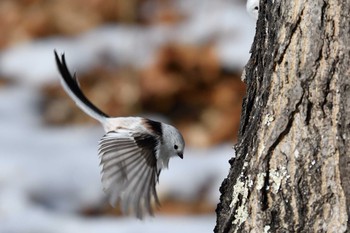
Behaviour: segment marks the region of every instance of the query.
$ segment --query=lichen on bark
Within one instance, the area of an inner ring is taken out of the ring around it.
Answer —
[[[350,198],[350,153],[349,149],[350,113],[350,65],[350,5],[341,0],[319,1],[303,1],[265,1],[260,7],[260,11],[255,39],[251,51],[252,55],[245,69],[244,78],[247,85],[247,94],[244,100],[238,142],[236,146],[236,158],[230,160],[231,169],[220,189],[222,193],[217,210],[217,224],[214,232],[345,232],[349,230]],[[242,212],[246,215],[236,215]]]

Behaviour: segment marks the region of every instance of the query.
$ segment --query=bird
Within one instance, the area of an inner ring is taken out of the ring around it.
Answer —
[[[56,50],[54,50],[56,64],[61,77],[61,83],[65,91],[78,107],[88,115],[101,123],[105,131],[105,133],[98,143],[98,155],[100,160],[101,174],[101,179],[103,190],[107,194],[109,202],[113,207],[119,206],[123,214],[132,214],[141,220],[145,215],[154,216],[154,206],[159,207],[160,205],[156,189],[156,185],[159,181],[160,173],[162,169],[168,168],[169,159],[173,157],[180,157],[182,160],[185,147],[185,142],[183,137],[179,130],[168,124],[152,120],[147,118],[134,116],[118,117],[110,117],[94,105],[83,93],[75,73],[72,76],[66,64],[65,54],[63,52],[59,58]]]
[[[258,19],[259,7],[259,0],[247,0],[246,7],[247,12],[254,18],[257,20]]]

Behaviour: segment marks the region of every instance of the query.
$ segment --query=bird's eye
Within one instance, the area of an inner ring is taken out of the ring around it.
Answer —
[[[178,146],[176,145],[174,145],[174,149],[177,150],[178,148]]]

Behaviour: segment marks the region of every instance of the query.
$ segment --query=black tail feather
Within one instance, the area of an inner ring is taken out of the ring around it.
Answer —
[[[93,111],[99,115],[103,117],[108,118],[109,116],[103,112],[88,100],[81,90],[75,74],[72,76],[69,71],[67,65],[66,66],[65,56],[63,53],[61,56],[61,60],[59,57],[55,49],[54,52],[57,66],[63,80],[66,85],[75,96],[89,108]]]

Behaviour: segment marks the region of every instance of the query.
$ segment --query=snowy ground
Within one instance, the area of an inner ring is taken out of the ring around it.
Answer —
[[[206,0],[207,4],[192,5],[192,10],[196,12],[187,24],[172,28],[133,28],[111,25],[102,27],[75,38],[51,38],[33,43],[16,46],[0,52],[0,72],[3,76],[16,78],[16,85],[0,88],[0,233],[53,232],[73,233],[78,232],[175,232],[211,232],[215,224],[215,215],[186,217],[172,216],[157,216],[142,222],[132,218],[91,218],[83,217],[76,213],[84,207],[99,205],[105,198],[101,187],[97,153],[97,142],[103,133],[100,127],[45,127],[41,124],[37,109],[39,98],[37,88],[43,83],[59,79],[53,57],[53,49],[66,52],[69,65],[78,69],[84,69],[95,63],[101,53],[107,53],[121,63],[142,66],[152,60],[155,49],[169,40],[196,43],[215,37],[219,38],[216,45],[220,53],[220,58],[225,66],[242,68],[249,56],[249,50],[254,32],[254,22],[245,11],[243,5],[239,7],[235,6],[229,1],[223,1],[219,4],[211,4]],[[169,192],[185,199],[191,198],[202,184],[209,180],[213,183],[208,200],[217,204],[219,196],[218,189],[229,168],[228,159],[234,155],[230,145],[222,145],[215,148],[204,150],[188,148],[185,152],[185,160],[175,159],[170,160],[170,169],[162,173],[158,190],[161,195]]]
[[[120,65],[129,65],[141,67],[153,62],[157,48],[168,42],[191,44],[197,44],[213,42],[217,51],[222,64],[227,68],[242,69],[249,57],[249,50],[255,33],[255,20],[247,14],[244,4],[238,4],[231,0],[212,1],[208,0],[178,0],[179,7],[191,12],[189,19],[182,24],[168,27],[162,26],[143,27],[120,25],[106,25],[73,38],[56,37],[38,41],[34,43],[24,44],[9,48],[0,53],[0,73],[8,77],[12,77],[31,84],[35,84],[57,80],[57,72],[53,57],[54,48],[60,53],[65,52],[69,66],[77,70],[87,69],[93,64],[99,63],[100,56],[112,58]]]
[[[95,219],[82,217],[74,213],[85,207],[97,205],[105,199],[101,188],[97,154],[97,141],[103,132],[100,128],[90,127],[79,128],[75,127],[53,128],[41,127],[35,106],[37,99],[33,91],[25,86],[19,86],[1,90],[0,95],[1,130],[0,139],[1,144],[0,165],[0,232],[113,232],[137,232],[141,229],[145,232],[161,232],[165,229],[178,229],[172,232],[203,232],[213,229],[215,222],[215,215],[195,217],[181,217],[159,216],[153,219],[147,219],[144,223],[132,218],[115,219],[111,218]],[[217,203],[219,194],[218,189],[222,180],[227,174],[229,166],[227,161],[234,154],[229,144],[207,150],[191,149],[186,150],[184,160],[174,159],[170,162],[170,169],[163,172],[160,178],[160,184],[158,188],[160,196],[170,193],[184,199],[193,199],[201,185],[209,180],[213,183],[208,199],[213,203]]]

